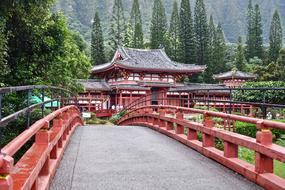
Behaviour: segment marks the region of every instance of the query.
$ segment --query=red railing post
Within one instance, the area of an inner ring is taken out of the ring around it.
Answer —
[[[13,181],[11,176],[10,175],[13,168],[14,163],[14,159],[11,157],[7,155],[6,156],[2,155],[0,155],[0,189],[3,190],[13,190]]]
[[[197,131],[190,128],[188,128],[187,135],[187,139],[190,140],[197,140]]]
[[[272,158],[258,152],[256,152],[255,157],[255,171],[259,173],[273,173],[273,160]],[[272,132],[268,129],[264,127],[263,122],[264,121],[260,121],[256,124],[256,128],[259,129],[259,130],[256,135],[256,142],[266,146],[268,146],[272,145]]]
[[[44,127],[36,133],[35,138],[35,143],[38,145],[48,146],[48,145],[50,141],[50,133],[48,129],[49,127],[49,122],[47,121]],[[49,175],[50,172],[49,169],[50,156],[48,154],[45,162],[41,170],[39,175],[41,176],[45,176]]]
[[[213,147],[214,145],[214,137],[208,134],[203,133],[203,147]],[[209,128],[213,128],[215,124],[213,120],[206,114],[208,113],[204,113],[204,121],[203,123],[204,127]]]
[[[159,110],[159,114],[161,117],[165,117],[166,113],[167,112],[163,109],[161,109]],[[165,128],[166,126],[166,122],[164,120],[160,120],[159,125],[159,127],[161,127]]]
[[[173,130],[174,126],[173,128],[173,123],[171,122],[167,122],[166,129],[167,130]]]
[[[176,127],[175,133],[178,134],[184,134],[184,127],[180,125],[177,124]],[[176,114],[176,119],[183,120],[184,118],[184,114],[178,110],[178,112]]]
[[[227,158],[237,158],[238,156],[238,145],[225,141],[224,142],[224,156]]]

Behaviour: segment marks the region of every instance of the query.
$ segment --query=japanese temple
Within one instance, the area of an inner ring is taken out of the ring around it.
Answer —
[[[257,78],[257,75],[251,73],[247,73],[240,71],[236,70],[238,69],[234,69],[231,71],[219,74],[213,76],[213,78],[220,81],[225,85],[229,87],[238,87],[242,85],[244,83],[248,81],[253,80]]]
[[[162,104],[161,100],[165,98],[173,99],[170,105],[182,105],[188,107],[192,106],[190,100],[195,99],[211,98],[217,100],[227,100],[229,96],[229,92],[224,89],[241,84],[246,80],[254,78],[248,74],[240,72],[229,72],[214,76],[215,79],[224,80],[224,84],[202,84],[182,83],[183,78],[196,74],[202,73],[207,67],[203,65],[185,64],[172,61],[166,54],[164,49],[156,49],[150,50],[134,49],[122,47],[118,47],[111,62],[104,64],[94,66],[91,71],[91,76],[98,79],[78,80],[79,83],[83,85],[85,92],[80,94],[79,99],[80,106],[84,111],[93,112],[100,117],[107,117],[129,105],[133,101],[146,97],[150,97],[150,103],[154,105]],[[182,103],[174,99],[187,99]],[[205,89],[218,89],[210,92]],[[230,86],[228,81],[231,81]]]

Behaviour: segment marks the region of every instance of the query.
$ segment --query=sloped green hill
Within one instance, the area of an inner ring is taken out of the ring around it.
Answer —
[[[93,16],[97,9],[100,13],[105,37],[107,37],[108,25],[109,17],[112,10],[113,0],[57,0],[54,9],[56,11],[63,11],[68,18],[70,27],[74,30],[79,31],[88,42],[90,39],[90,27]],[[246,16],[248,0],[205,0],[208,16],[212,13],[216,22],[221,22],[224,29],[227,40],[234,43],[239,35],[245,36],[246,32]],[[277,9],[280,11],[282,22],[285,27],[285,0],[253,0],[253,3],[259,3],[261,7],[264,31],[264,38],[267,42],[271,18],[274,10]],[[144,29],[147,38],[149,32],[149,28],[151,16],[153,0],[140,0],[141,9],[144,23]],[[132,3],[133,0],[122,0],[125,7],[124,7],[126,19],[128,19]],[[171,13],[173,0],[164,0],[166,12],[169,18]],[[191,0],[191,5],[193,10],[195,4],[195,0]],[[180,0],[178,0],[179,4]]]

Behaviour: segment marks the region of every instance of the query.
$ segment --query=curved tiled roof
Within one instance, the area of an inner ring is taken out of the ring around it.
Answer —
[[[86,80],[82,79],[78,79],[77,82],[82,85],[83,85],[83,86],[85,90],[96,91],[110,91],[111,89],[111,88],[107,82],[103,80],[89,79]]]
[[[256,75],[251,73],[247,73],[239,71],[234,70],[232,71],[231,71],[215,75],[213,75],[213,78],[216,79],[222,79],[220,80],[229,79],[254,79],[258,76]]]
[[[105,64],[93,67],[92,72],[96,73],[105,70],[107,70],[115,66],[121,67],[126,69],[139,70],[141,71],[146,70],[166,72],[190,73],[197,72],[201,72],[205,70],[206,66],[201,65],[187,64],[178,63],[171,60],[162,49],[145,50],[119,47],[116,53],[112,62]],[[119,53],[122,59],[117,60],[115,56]]]

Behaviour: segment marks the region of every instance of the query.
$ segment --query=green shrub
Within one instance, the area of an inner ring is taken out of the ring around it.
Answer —
[[[257,128],[256,130],[256,125],[254,124],[246,123],[238,121],[236,122],[235,123],[235,127],[236,133],[237,133],[247,136],[255,138],[256,136]]]

